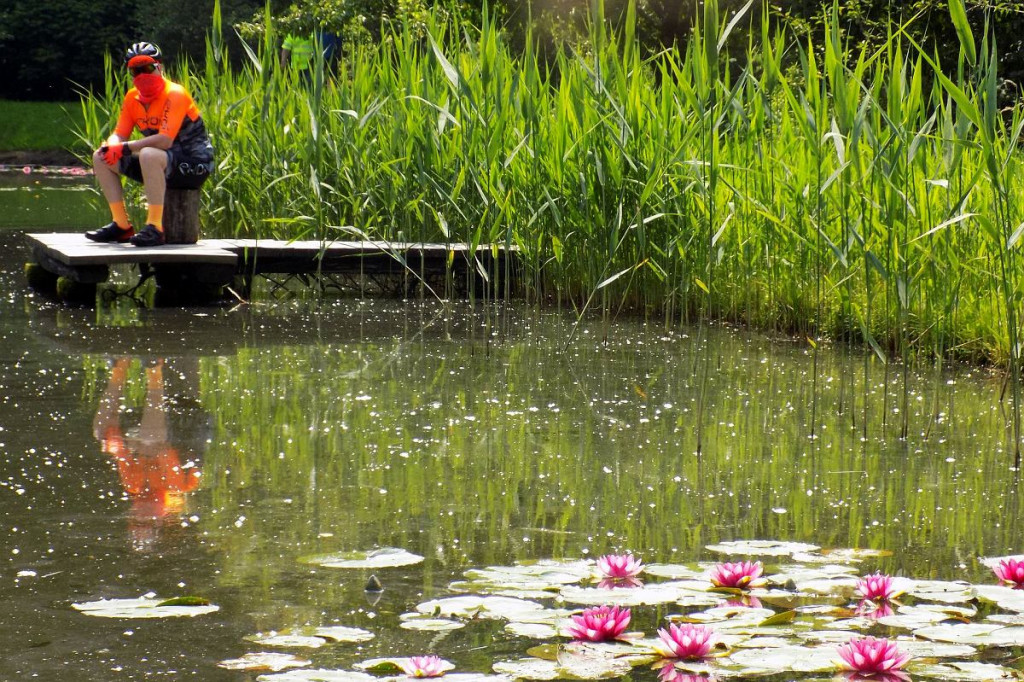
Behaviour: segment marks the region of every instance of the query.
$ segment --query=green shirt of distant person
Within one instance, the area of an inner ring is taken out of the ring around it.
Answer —
[[[308,37],[303,37],[290,34],[286,36],[282,45],[281,56],[281,63],[282,67],[290,65],[293,70],[298,71],[303,71],[309,69],[312,60],[314,49],[313,41]]]

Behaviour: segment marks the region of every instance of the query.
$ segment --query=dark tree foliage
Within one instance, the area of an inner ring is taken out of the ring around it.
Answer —
[[[73,98],[79,89],[102,86],[104,57],[108,53],[118,58],[132,41],[147,40],[159,44],[170,59],[185,57],[201,62],[205,49],[205,37],[211,26],[214,0],[173,0],[161,3],[145,2],[138,0],[64,0],[56,1],[22,0],[6,0],[0,4],[0,98],[27,100],[56,100]],[[231,39],[230,25],[250,16],[258,9],[264,7],[264,0],[221,0],[223,23],[228,28],[226,37]],[[241,49],[232,52],[241,56]]]
[[[58,3],[33,0],[8,0],[0,5],[0,97],[19,99],[57,99],[73,97],[76,83],[90,88],[102,83],[104,53],[119,55],[126,45],[142,38],[160,44],[171,59],[185,57],[201,64],[215,0],[174,0],[161,3],[144,3],[139,0],[62,0]],[[307,33],[317,30],[334,32],[345,42],[376,41],[389,21],[421,24],[430,8],[440,3],[448,12],[472,23],[479,20],[485,0],[270,0],[270,9],[280,33]],[[940,56],[946,68],[954,70],[958,44],[946,0],[841,0],[837,5],[842,30],[851,45],[883,46],[894,22],[908,22],[907,35]],[[490,13],[501,22],[512,45],[521,45],[529,28],[542,53],[552,54],[557,43],[585,41],[592,0],[490,0]],[[987,24],[999,48],[1001,77],[1018,84],[1024,83],[1024,0],[965,0],[979,46]],[[671,45],[683,46],[702,10],[702,0],[637,0],[637,33],[648,55]],[[738,49],[745,45],[747,28],[757,31],[766,3],[775,20],[785,21],[795,32],[815,34],[819,45],[825,18],[832,10],[832,2],[816,0],[755,0],[746,18],[730,38]],[[261,33],[266,0],[221,0],[223,24],[231,58],[243,59],[232,26],[238,26],[249,40]],[[620,22],[629,0],[604,0],[606,18],[614,24]],[[727,18],[746,4],[746,0],[719,0],[721,16]]]

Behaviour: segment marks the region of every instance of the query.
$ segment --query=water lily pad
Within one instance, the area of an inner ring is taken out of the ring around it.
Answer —
[[[769,576],[770,581],[775,584],[783,584],[791,580],[794,584],[801,582],[839,578],[846,578],[857,575],[861,569],[847,565],[829,564],[810,566],[799,564],[786,564],[778,567],[776,571]]]
[[[374,633],[368,631],[360,628],[340,626],[326,626],[316,628],[312,633],[314,636],[323,638],[333,642],[346,643],[353,643],[370,641],[375,638]]]
[[[758,556],[789,556],[799,552],[811,552],[816,551],[820,548],[814,545],[796,542],[786,542],[766,540],[743,540],[739,541],[729,541],[707,546],[706,549],[713,552],[724,554]]]
[[[207,614],[218,611],[219,607],[211,604],[199,605],[180,605],[160,606],[163,601],[145,596],[135,599],[105,599],[92,602],[71,604],[73,608],[80,611],[86,615],[97,617],[147,619],[174,617],[191,617]]]
[[[649,564],[644,566],[644,573],[649,576],[658,577],[675,580],[678,579],[706,579],[707,575],[706,570],[693,568],[680,564]]]
[[[257,682],[377,682],[376,678],[365,673],[341,670],[321,669],[290,670],[285,672],[261,675],[257,678]]]
[[[536,639],[548,639],[556,637],[560,634],[557,626],[548,624],[540,623],[511,622],[505,626],[505,631],[512,635]]]
[[[935,678],[952,682],[977,682],[999,680],[1015,680],[1022,679],[1021,673],[1015,670],[996,665],[977,662],[946,662],[942,663],[923,663],[913,665],[912,670],[914,677],[920,677]]]
[[[374,569],[407,566],[417,564],[423,561],[423,557],[409,552],[403,549],[386,547],[367,551],[353,551],[311,556],[302,558],[303,562],[330,568],[361,569]]]
[[[991,569],[998,567],[1001,562],[1013,559],[1019,561],[1024,561],[1024,555],[1018,554],[1011,555],[992,557],[983,557],[979,558],[979,562]]]
[[[460,629],[465,627],[465,623],[455,620],[436,618],[429,615],[416,613],[412,614],[407,613],[400,616],[400,627],[404,629],[418,631],[431,631],[436,632]]]
[[[539,584],[535,588],[508,586],[503,586],[495,584],[466,581],[455,581],[449,584],[449,591],[479,595],[500,596],[529,600],[543,600],[557,597],[557,587],[553,588]]]
[[[317,636],[285,633],[269,632],[246,636],[244,639],[258,645],[263,646],[282,648],[319,648],[327,644],[327,639]]]
[[[667,583],[660,583],[641,587],[610,590],[601,588],[568,586],[561,590],[561,596],[566,602],[585,605],[633,606],[666,604],[675,602],[683,594],[680,589]]]
[[[823,672],[836,670],[839,659],[835,647],[812,647],[791,645],[789,646],[760,649],[735,649],[722,663],[727,661],[734,665],[742,666],[744,674],[778,674],[784,672]]]
[[[713,624],[717,630],[724,627],[746,627],[759,625],[765,620],[777,614],[771,609],[736,606],[721,606],[689,614],[684,620],[709,624]]]
[[[972,645],[1005,646],[1024,646],[1024,627],[1012,626],[1005,626],[995,623],[959,623],[957,624],[943,624],[925,627],[914,631],[915,636],[938,641]]]
[[[826,557],[831,561],[836,562],[850,561],[859,562],[865,559],[874,559],[892,556],[893,551],[885,549],[859,548],[827,548],[821,550],[820,554]],[[796,560],[804,560],[797,555],[793,555]]]
[[[377,658],[371,659],[355,664],[356,669],[374,672],[385,672],[404,671],[405,667],[409,663],[411,659],[406,657],[393,657],[389,658]],[[455,668],[454,664],[444,659],[439,659],[437,666],[439,670],[443,673]]]
[[[782,637],[760,636],[746,639],[739,641],[731,646],[738,648],[763,649],[791,646],[793,641]]]
[[[505,674],[517,679],[528,680],[547,681],[559,679],[566,677],[566,673],[560,667],[557,661],[534,658],[522,658],[510,661],[502,661],[494,663],[492,667],[496,672]]]
[[[944,581],[897,579],[894,583],[894,587],[906,594],[923,600],[947,603],[963,603],[973,600],[977,595],[974,587],[964,581]]]
[[[911,629],[911,630],[940,623],[947,620],[969,618],[976,614],[977,609],[947,605],[922,604],[913,606],[901,605],[895,614],[878,618],[877,622],[885,626]]]
[[[559,650],[557,662],[565,677],[582,680],[603,679],[628,675],[632,668],[632,664],[626,657],[613,655],[595,645],[568,645]]]
[[[578,583],[593,576],[593,563],[584,561],[561,562],[550,560],[544,560],[530,564],[520,564],[512,566],[493,566],[482,569],[472,569],[465,572],[467,580],[477,583],[497,585],[523,587],[531,589],[557,589],[560,585]]]
[[[977,654],[977,649],[969,645],[930,641],[907,637],[898,637],[895,641],[901,651],[910,654],[913,659],[936,658],[965,658]]]
[[[218,663],[218,667],[233,670],[267,671],[276,672],[292,668],[303,667],[311,665],[311,661],[305,660],[291,654],[263,652],[248,653],[239,658],[226,660]]]
[[[1001,608],[1011,611],[1020,612],[1024,612],[1024,590],[1018,590],[1008,587],[1000,585],[980,585],[975,587],[975,592],[979,598],[995,603]]]
[[[435,616],[473,618],[502,618],[512,620],[520,619],[526,613],[545,610],[542,605],[532,601],[496,596],[476,596],[468,595],[428,601],[417,605],[416,610],[420,613]]]

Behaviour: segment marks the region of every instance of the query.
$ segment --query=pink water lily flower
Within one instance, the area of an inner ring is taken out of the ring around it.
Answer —
[[[875,574],[866,576],[858,581],[856,587],[858,595],[863,599],[874,601],[887,601],[896,597],[899,593],[895,590],[892,577],[876,572]]]
[[[626,554],[618,555],[611,554],[600,557],[597,561],[597,567],[603,578],[617,579],[633,578],[640,574],[643,570],[643,561],[635,558],[627,552]]]
[[[843,668],[864,675],[897,674],[910,659],[909,655],[899,650],[895,642],[882,638],[869,637],[855,638],[838,647],[838,652],[843,661]]]
[[[1016,589],[1024,588],[1024,561],[1013,558],[1003,560],[993,569],[997,577],[1003,582],[1011,585]]]
[[[435,655],[427,655],[425,656],[415,656],[404,659],[398,662],[399,666],[407,676],[417,678],[439,677],[449,670],[455,668],[451,663]]]
[[[704,625],[686,623],[681,625],[670,624],[668,629],[658,629],[660,642],[654,645],[657,652],[667,658],[676,658],[694,660],[705,658],[710,652],[716,640],[716,636],[712,628]]]
[[[572,616],[571,623],[565,630],[565,634],[578,641],[601,642],[615,639],[624,633],[631,619],[630,609],[617,607],[601,606],[585,609],[582,614]]]
[[[710,578],[715,587],[723,587],[744,589],[763,586],[768,581],[760,577],[764,571],[761,561],[753,562],[742,561],[733,563],[728,562],[717,565],[712,569]]]

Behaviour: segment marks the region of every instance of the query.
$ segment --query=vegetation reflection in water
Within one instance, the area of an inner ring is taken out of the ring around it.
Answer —
[[[1019,551],[1014,523],[1021,502],[1011,455],[1004,450],[1007,418],[998,405],[999,384],[981,372],[912,377],[912,438],[896,439],[896,375],[860,358],[837,353],[820,365],[816,393],[803,350],[735,333],[716,331],[700,349],[690,337],[638,327],[619,341],[601,342],[601,328],[586,329],[568,350],[560,351],[568,327],[558,317],[536,314],[508,327],[502,317],[470,323],[499,330],[491,337],[445,321],[411,334],[407,328],[345,342],[343,329],[322,330],[321,339],[339,333],[337,343],[240,348],[235,355],[206,355],[195,366],[196,400],[209,418],[209,439],[195,455],[203,482],[180,514],[196,520],[220,565],[219,584],[246,591],[258,630],[270,632],[336,624],[371,629],[378,637],[357,650],[334,648],[303,655],[319,666],[348,668],[373,656],[447,655],[461,671],[490,671],[494,663],[523,656],[531,645],[503,619],[482,622],[479,602],[462,613],[443,613],[449,594],[486,595],[501,589],[475,577],[488,564],[505,576],[497,586],[510,589],[508,577],[540,560],[560,560],[543,571],[560,571],[603,553],[629,548],[660,572],[643,587],[618,594],[641,594],[632,622],[650,638],[669,616],[716,620],[729,597],[709,592],[708,561],[719,553],[763,559],[770,582],[755,621],[724,617],[734,626],[747,629],[801,604],[803,632],[822,631],[834,665],[838,634],[881,627],[856,613],[855,578],[878,569],[912,578],[988,582],[987,598],[1012,613],[982,558]],[[378,571],[393,600],[382,612],[353,598],[351,584],[364,585],[368,573],[310,566],[317,555],[393,546],[426,557],[422,565]],[[776,538],[836,548],[858,547],[899,552],[775,555],[766,548],[722,545],[733,538]],[[580,577],[575,585],[533,586],[555,607],[575,610],[606,598]],[[908,607],[951,614],[929,604],[960,600],[970,587],[926,582],[906,597]],[[469,619],[469,627],[418,637],[398,627],[420,606],[426,619]],[[706,352],[715,368],[704,394],[704,454],[696,455],[697,361]],[[104,357],[90,356],[87,401],[98,403],[110,378]],[[141,406],[145,393],[140,366],[123,399]],[[792,589],[804,580],[827,583],[802,602]],[[971,613],[978,622],[998,610],[988,602]],[[590,649],[574,659],[582,666],[597,665]],[[788,664],[809,673],[812,669],[799,657]],[[808,555],[841,567],[821,568]]]

